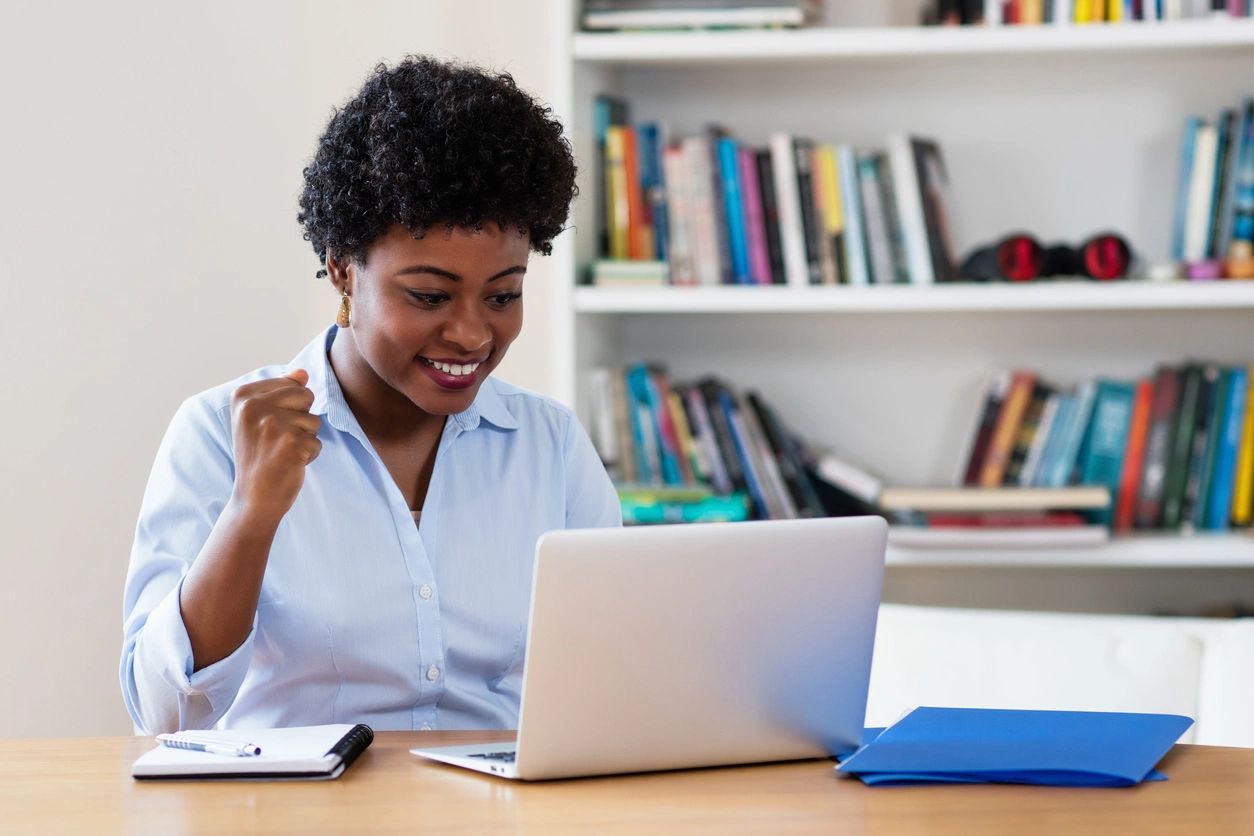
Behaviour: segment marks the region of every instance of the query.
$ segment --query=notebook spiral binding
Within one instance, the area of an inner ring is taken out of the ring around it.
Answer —
[[[374,738],[374,734],[372,728],[364,724],[357,724],[338,741],[326,754],[331,755],[339,755],[346,770],[362,752],[370,745]]]

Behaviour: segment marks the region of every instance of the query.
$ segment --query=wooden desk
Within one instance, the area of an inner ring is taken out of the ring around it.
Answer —
[[[416,832],[442,834],[467,832],[554,833],[669,833],[1010,834],[1049,833],[1152,834],[1254,834],[1254,750],[1179,745],[1161,764],[1171,780],[1127,789],[1073,789],[997,786],[867,788],[854,780],[836,777],[830,762],[818,761],[526,784],[418,760],[407,752],[412,746],[503,739],[499,733],[430,733],[379,733],[373,745],[339,780],[326,782],[254,783],[224,782],[137,782],[130,777],[130,763],[153,744],[148,737],[0,741],[0,831],[7,833],[348,833]]]

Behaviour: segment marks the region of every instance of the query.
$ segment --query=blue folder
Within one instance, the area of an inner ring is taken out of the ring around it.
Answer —
[[[1166,780],[1153,768],[1194,721],[1182,715],[919,707],[865,744],[838,765],[837,770],[855,775],[868,785],[935,783],[1008,783],[1082,787],[1117,787],[1134,785],[1146,780]]]

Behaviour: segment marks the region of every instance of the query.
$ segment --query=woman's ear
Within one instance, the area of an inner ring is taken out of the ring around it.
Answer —
[[[346,293],[351,296],[353,291],[350,264],[351,259],[338,257],[328,250],[326,254],[326,268],[329,280],[339,294]]]

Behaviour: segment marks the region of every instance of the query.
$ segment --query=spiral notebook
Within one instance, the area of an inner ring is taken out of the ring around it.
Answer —
[[[196,738],[234,745],[253,744],[262,750],[257,756],[236,756],[186,750],[159,745],[136,760],[132,768],[132,776],[138,779],[162,779],[325,780],[337,778],[371,744],[374,734],[368,725],[336,724],[288,728],[213,730],[187,732]]]

